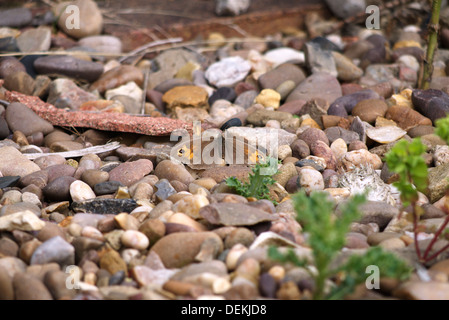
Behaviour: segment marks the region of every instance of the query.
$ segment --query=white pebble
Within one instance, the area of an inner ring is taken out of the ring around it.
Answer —
[[[122,243],[127,247],[133,248],[138,250],[142,250],[146,249],[149,245],[149,240],[146,236],[146,235],[138,231],[134,230],[127,230],[122,234],[121,239]]]
[[[73,182],[70,186],[70,194],[73,201],[83,201],[91,199],[93,199],[97,196],[95,194],[89,185],[84,182],[80,180],[78,180]]]

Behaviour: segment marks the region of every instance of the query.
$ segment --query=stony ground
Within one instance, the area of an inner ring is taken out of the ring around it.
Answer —
[[[363,218],[352,225],[342,257],[378,245],[416,266],[412,224],[399,215],[401,208],[398,191],[391,185],[395,178],[384,162],[384,156],[398,140],[420,137],[428,148],[425,158],[430,172],[429,192],[419,198],[424,210],[420,246],[425,246],[443,220],[449,173],[449,146],[434,134],[434,121],[449,111],[449,28],[448,14],[443,13],[441,47],[435,58],[432,91],[417,91],[418,72],[425,48],[423,21],[427,7],[416,2],[403,10],[397,19],[389,12],[395,32],[371,31],[354,24],[325,38],[323,32],[331,22],[310,14],[304,31],[293,28],[258,39],[227,39],[219,34],[209,34],[210,44],[163,50],[125,64],[103,53],[122,54],[121,39],[102,34],[102,15],[93,1],[78,1],[83,21],[80,29],[66,29],[63,14],[51,29],[55,16],[49,9],[33,14],[26,8],[0,12],[0,51],[4,53],[24,52],[19,56],[0,57],[0,299],[310,299],[310,279],[304,269],[278,264],[267,257],[267,245],[294,248],[299,255],[311,255],[300,226],[296,221],[290,195],[301,189],[327,191],[337,204],[369,186],[368,202],[361,207]],[[270,190],[271,201],[244,198],[225,185],[224,179],[231,176],[247,180],[251,166],[183,165],[169,159],[174,144],[167,136],[173,130],[190,126],[192,121],[201,121],[203,129],[229,133],[249,141],[275,130],[278,136],[279,171]],[[380,291],[358,290],[350,299],[449,299],[449,255],[443,254],[422,269],[405,282],[383,280]],[[79,289],[67,288],[68,269],[80,278]],[[26,55],[38,51],[64,52],[79,51],[74,55]],[[120,145],[91,154],[91,146],[110,146],[113,141]],[[438,240],[436,250],[448,244],[446,240]],[[334,14],[345,19],[343,11]]]

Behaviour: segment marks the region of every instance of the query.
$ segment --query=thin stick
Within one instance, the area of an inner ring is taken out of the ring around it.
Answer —
[[[422,74],[420,86],[421,89],[427,89],[429,88],[433,72],[433,63],[435,52],[437,48],[439,25],[439,21],[441,5],[442,0],[433,0],[432,5],[432,15],[431,20],[428,26],[429,35],[428,38],[428,45],[426,57],[423,62],[422,69]]]
[[[60,155],[65,158],[70,158],[81,157],[88,154],[96,154],[111,151],[116,149],[120,147],[120,143],[116,141],[105,145],[89,147],[83,149],[64,152],[46,153],[34,153],[28,154],[24,153],[23,155],[27,157],[30,161],[43,156],[56,155]]]
[[[152,47],[181,42],[184,39],[177,37],[179,38],[172,38],[163,40],[159,40],[148,43],[130,52],[118,60],[120,63],[124,61],[128,58],[143,52]]]
[[[144,68],[144,79],[142,95],[142,100],[141,113],[142,115],[145,114],[146,95],[149,79],[149,68],[148,66]]]
[[[430,251],[437,240],[448,224],[449,222],[449,216],[446,216],[446,217],[443,223],[439,228],[435,234],[434,233],[434,237],[432,240],[429,244],[425,252],[423,258],[427,261],[431,261],[427,259],[427,257],[430,252]]]

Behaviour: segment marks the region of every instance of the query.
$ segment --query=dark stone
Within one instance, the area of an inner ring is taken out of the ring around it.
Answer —
[[[415,89],[412,94],[412,102],[418,112],[432,120],[434,123],[437,119],[445,117],[448,112],[449,114],[449,95],[442,91],[433,89],[423,90]]]
[[[105,181],[107,182],[103,182],[95,184],[93,190],[97,196],[116,193],[115,192],[119,189],[117,188],[122,187],[124,186],[121,182],[117,181]]]
[[[32,25],[36,27],[38,26],[45,25],[50,25],[54,23],[55,21],[55,17],[52,11],[50,9],[42,14],[38,14],[33,17],[32,21]]]
[[[125,273],[123,270],[119,270],[121,271],[118,271],[109,278],[108,286],[118,285],[122,284],[122,283],[125,279],[126,274]]]
[[[15,38],[11,37],[7,37],[3,38],[0,38],[0,51],[5,52],[19,52],[20,50],[17,45],[17,42]]]
[[[209,99],[209,105],[211,105],[212,106],[215,101],[222,99],[232,102],[234,101],[237,96],[235,91],[233,88],[229,87],[220,87],[213,93]]]
[[[227,121],[221,126],[220,130],[224,131],[232,127],[238,127],[242,126],[242,121],[238,118],[232,118]]]
[[[27,55],[20,60],[23,65],[25,66],[26,70],[27,73],[34,78],[36,78],[37,74],[35,69],[34,66],[34,62],[39,58],[41,58],[41,56],[37,55]]]
[[[69,176],[62,176],[57,178],[49,183],[47,185],[43,190],[44,195],[49,201],[53,201],[57,202],[62,201],[66,201],[71,199],[70,192],[70,184],[77,180],[73,177]]]
[[[6,188],[9,187],[13,187],[17,184],[21,177],[19,176],[6,176],[4,177],[0,177],[0,189]]]
[[[72,202],[71,209],[76,212],[90,213],[103,214],[118,214],[124,212],[130,213],[132,211],[138,206],[135,200],[129,199],[94,199],[78,202]]]
[[[325,168],[324,168],[315,162],[314,160],[310,159],[301,159],[295,163],[295,166],[302,167],[308,166],[312,167],[318,171],[321,172],[323,172]]]
[[[155,186],[158,190],[154,193],[158,201],[163,201],[165,200],[172,195],[177,193],[176,191],[167,179],[162,179],[156,183]]]
[[[34,67],[37,73],[49,75],[50,74],[54,74],[66,76],[77,79],[82,79],[91,82],[96,80],[103,74],[103,66],[97,63],[78,59],[72,56],[47,56],[39,58],[34,61]]]
[[[353,108],[361,101],[369,99],[380,99],[379,94],[372,90],[368,89],[369,90],[364,90],[356,92],[352,94],[341,97],[334,101],[330,106],[327,113],[329,115],[333,115],[343,117],[347,117],[349,113],[351,113]]]

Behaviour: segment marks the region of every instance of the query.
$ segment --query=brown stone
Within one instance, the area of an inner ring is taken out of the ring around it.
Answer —
[[[363,100],[358,103],[352,110],[352,116],[358,116],[363,121],[373,124],[376,120],[377,117],[383,117],[388,110],[388,106],[384,101],[377,99],[369,99],[367,100]]]
[[[431,126],[432,122],[429,118],[425,117],[418,112],[410,108],[405,106],[396,105],[390,107],[386,113],[386,118],[393,120],[398,124],[398,126],[405,130],[408,130],[412,128],[420,125]]]

